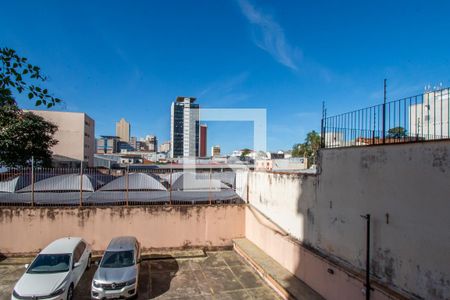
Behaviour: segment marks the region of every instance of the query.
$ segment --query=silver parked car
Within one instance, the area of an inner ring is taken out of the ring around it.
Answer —
[[[91,296],[93,299],[134,298],[137,294],[139,273],[140,257],[140,247],[139,243],[135,237],[127,236],[112,239],[105,252],[100,262],[93,279],[91,289]]]

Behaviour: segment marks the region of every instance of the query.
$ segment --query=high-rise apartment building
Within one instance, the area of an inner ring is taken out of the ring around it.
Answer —
[[[199,105],[195,103],[196,98],[190,97],[177,97],[176,101],[172,103],[171,110],[171,149],[170,153],[172,158],[179,157],[197,157],[199,153]]]
[[[220,147],[220,145],[215,145],[217,146],[212,146],[211,149],[211,156],[214,157],[220,156],[221,152]]]
[[[96,150],[95,147],[95,121],[86,114],[85,113],[53,111],[35,110],[29,110],[33,113],[56,125],[58,128],[53,137],[59,142],[51,148],[55,165],[60,166],[66,166],[71,165],[75,162],[80,162],[82,161],[88,164],[88,166],[93,166],[93,157]]]
[[[160,144],[159,148],[159,152],[167,153],[170,152],[171,148],[170,143],[170,141],[167,141],[165,142],[161,144]]]
[[[121,118],[119,122],[116,122],[116,136],[118,136],[122,142],[130,142],[130,138],[131,126],[129,122],[128,122],[123,118]]]
[[[207,125],[205,124],[201,124],[200,127],[200,142],[199,156],[202,157],[206,157],[207,155]]]
[[[149,152],[157,152],[158,148],[157,147],[157,137],[153,135],[147,135],[144,141],[146,142],[147,148]]]
[[[119,137],[115,136],[99,136],[101,137],[96,140],[97,153],[100,154],[107,154],[118,153],[119,151],[118,145],[119,141]]]

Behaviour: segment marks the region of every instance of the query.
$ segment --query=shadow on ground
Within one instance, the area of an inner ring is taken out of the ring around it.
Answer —
[[[166,293],[170,288],[172,279],[176,274],[179,268],[176,260],[172,257],[166,257],[163,259],[154,260],[153,258],[145,259],[141,262],[138,289],[138,295],[137,299],[154,299]],[[96,270],[97,270],[97,266],[93,265],[90,269],[86,271],[81,280],[74,293],[74,299],[85,300],[90,299],[90,289],[92,280]]]

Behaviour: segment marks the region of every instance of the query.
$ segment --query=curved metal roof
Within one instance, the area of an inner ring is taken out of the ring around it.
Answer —
[[[165,191],[166,189],[156,178],[151,175],[143,173],[130,173],[128,176],[128,191],[139,190],[160,190]],[[127,181],[126,176],[122,176],[105,185],[98,190],[101,191],[123,191],[127,189]]]
[[[209,179],[209,173],[200,173],[184,172],[180,174],[175,172],[175,180],[172,176],[172,190],[212,190],[229,189],[229,187],[218,179]]]
[[[17,176],[11,177],[11,179],[4,181],[0,181],[0,192],[4,192],[11,193],[17,191],[18,191],[31,184],[31,172],[25,172]],[[34,177],[36,182],[47,178],[52,176],[50,174],[42,173],[38,173],[34,175]]]
[[[43,180],[37,181],[34,185],[34,191],[37,192],[63,191],[80,191],[80,185],[82,181],[82,187],[83,191],[94,191],[96,186],[95,179],[88,175],[83,175],[82,179],[80,174],[66,174],[64,175],[59,175],[48,178]],[[29,185],[24,188],[17,192],[30,192],[32,187]]]
[[[17,190],[18,185],[20,176],[18,176],[14,178],[7,181],[4,181],[0,182],[0,192],[4,192],[11,193]]]
[[[236,176],[235,172],[228,171],[226,172],[212,172],[211,174],[211,178],[214,179],[219,180],[228,185],[229,186],[234,186],[235,182],[235,176]],[[179,179],[179,177],[183,175],[183,172],[174,172],[176,173],[172,173],[172,179],[171,180],[170,178],[170,173],[168,174],[159,174],[159,177],[169,183],[172,180],[172,183],[177,181],[175,180]],[[192,172],[185,172],[188,173],[195,174],[196,178],[205,180],[209,180],[210,174],[209,172],[200,172],[196,173]]]

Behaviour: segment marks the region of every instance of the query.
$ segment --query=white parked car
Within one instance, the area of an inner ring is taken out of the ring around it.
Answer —
[[[66,300],[71,300],[73,297],[73,292],[85,270],[90,267],[91,261],[91,247],[82,239],[78,237],[68,237],[55,240],[39,253],[30,265],[25,265],[26,271],[16,284],[11,298],[12,300],[31,299]]]

